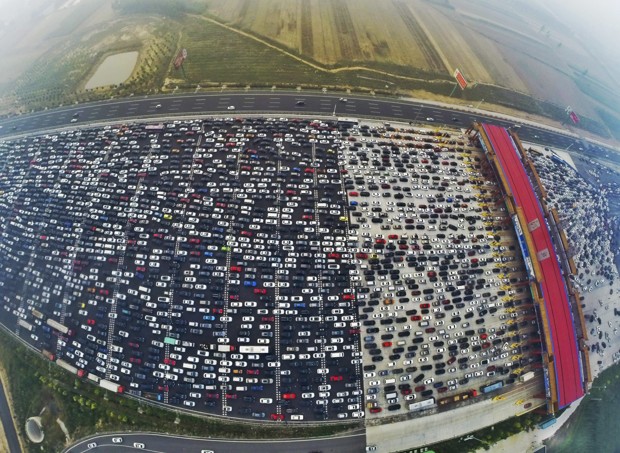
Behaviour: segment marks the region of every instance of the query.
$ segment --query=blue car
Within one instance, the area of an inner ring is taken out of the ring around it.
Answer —
[[[204,315],[202,320],[213,321],[216,319],[215,316],[211,315]]]
[[[257,285],[256,281],[254,280],[244,280],[244,286],[249,287],[256,287]]]

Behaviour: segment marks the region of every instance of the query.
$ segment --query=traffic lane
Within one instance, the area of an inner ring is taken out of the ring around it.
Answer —
[[[360,430],[349,435],[322,439],[309,439],[274,441],[250,440],[246,441],[234,440],[219,440],[190,438],[160,434],[122,433],[111,435],[98,435],[81,441],[65,450],[65,453],[105,453],[111,451],[143,451],[158,452],[199,453],[203,450],[212,450],[217,453],[255,453],[258,445],[259,450],[280,453],[307,453],[313,451],[320,451],[324,453],[358,453],[364,451],[366,444],[366,438],[364,430]],[[116,444],[111,441],[115,437],[120,437],[124,440],[122,444]],[[144,443],[145,449],[133,448],[133,443]],[[90,443],[96,443],[97,447],[87,448]]]
[[[11,414],[10,409],[2,382],[0,380],[0,421],[3,426],[9,449],[9,453],[19,453],[22,451],[19,442]]]
[[[424,122],[426,117],[433,117],[432,112],[445,113],[444,123],[456,122],[451,119],[457,117],[459,123],[468,126],[472,118],[478,121],[485,121],[507,127],[512,126],[515,122],[469,112],[464,112],[443,107],[385,99],[350,98],[347,102],[340,102],[338,96],[314,95],[259,93],[251,95],[240,93],[231,93],[224,95],[219,94],[203,95],[186,95],[173,98],[129,98],[119,101],[112,100],[36,113],[25,117],[15,117],[4,122],[0,136],[16,132],[33,131],[44,125],[42,119],[46,119],[45,127],[57,127],[69,125],[74,113],[79,113],[77,124],[82,123],[85,118],[93,121],[116,118],[125,119],[137,116],[187,112],[228,112],[233,116],[234,112],[263,111],[311,113],[333,113],[341,117],[344,112],[348,116],[363,115],[398,120]],[[530,141],[542,141],[535,136],[548,138],[547,144],[554,146],[567,146],[575,139],[534,126],[522,125],[518,132]],[[296,106],[297,100],[304,100],[305,106]],[[235,110],[226,110],[231,105],[235,106]],[[17,126],[18,130],[13,130],[12,126]],[[162,108],[155,108],[159,103]],[[426,111],[432,114],[426,115]]]

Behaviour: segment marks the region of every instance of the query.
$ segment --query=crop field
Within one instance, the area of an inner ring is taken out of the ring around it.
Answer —
[[[304,58],[332,68],[360,66],[384,70],[399,75],[425,74],[428,79],[450,77],[455,68],[460,68],[470,82],[495,85],[562,106],[579,104],[582,115],[597,118],[595,97],[575,83],[572,65],[587,67],[590,75],[605,84],[613,84],[605,68],[586,50],[584,45],[569,30],[547,11],[530,2],[509,3],[483,0],[473,3],[466,0],[435,1],[415,0],[395,0],[379,2],[371,0],[207,0],[209,15],[224,23],[267,39]]]

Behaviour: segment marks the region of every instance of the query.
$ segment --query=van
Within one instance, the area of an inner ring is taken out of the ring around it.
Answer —
[[[186,369],[190,369],[193,370],[197,368],[195,364],[191,363],[184,363],[183,362],[182,367]]]
[[[333,358],[339,358],[344,357],[344,352],[332,352],[331,354],[330,352],[330,357]]]
[[[390,400],[391,399],[395,399],[399,396],[398,395],[396,392],[392,392],[385,395],[386,399]]]
[[[396,383],[396,379],[394,378],[388,378],[390,379],[385,379],[384,384],[389,385],[387,384],[392,384]]]

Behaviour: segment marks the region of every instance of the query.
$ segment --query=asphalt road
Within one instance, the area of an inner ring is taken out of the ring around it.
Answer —
[[[323,439],[307,439],[279,441],[256,441],[201,439],[160,434],[130,433],[121,433],[113,435],[97,435],[79,442],[65,450],[65,453],[80,453],[84,452],[103,453],[112,451],[125,452],[150,452],[199,453],[204,450],[211,450],[215,453],[256,453],[256,451],[268,451],[272,453],[308,453],[312,452],[331,453],[359,453],[365,451],[366,439],[364,431],[345,436]],[[113,437],[121,437],[123,441],[121,444],[111,442]],[[142,443],[145,448],[134,448],[134,443]],[[96,446],[88,447],[94,443]]]
[[[9,449],[9,453],[18,453],[22,452],[18,439],[8,403],[3,386],[2,382],[0,382],[0,421],[3,426]]]
[[[370,117],[385,120],[425,123],[427,118],[433,118],[434,123],[468,126],[472,121],[483,121],[507,127],[515,125],[512,121],[420,103],[395,99],[351,96],[347,102],[339,102],[339,95],[311,93],[251,92],[224,92],[212,94],[189,94],[174,96],[135,97],[68,106],[16,117],[1,122],[0,137],[8,135],[69,126],[74,114],[78,114],[76,126],[88,122],[101,122],[134,118],[165,117],[172,115],[188,115],[258,113],[272,112],[277,115],[289,115],[294,114],[349,117]],[[524,124],[518,132],[522,140],[566,149],[577,141],[572,137]],[[304,105],[296,105],[298,101],[303,101]],[[235,110],[227,110],[234,105]],[[160,103],[162,108],[155,108]],[[580,147],[579,142],[574,148]]]

